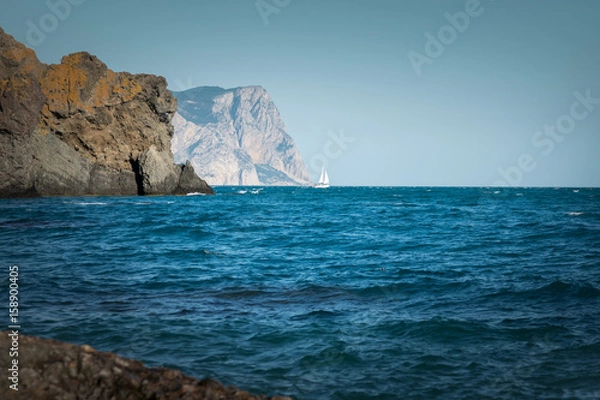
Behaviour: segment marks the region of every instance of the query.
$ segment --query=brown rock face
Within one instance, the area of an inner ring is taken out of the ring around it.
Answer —
[[[98,352],[88,346],[80,346],[32,337],[22,335],[18,335],[18,358],[9,356],[9,351],[1,351],[0,356],[0,366],[10,376],[17,376],[8,370],[13,364],[13,360],[18,360],[17,368],[18,378],[16,390],[9,388],[16,383],[9,379],[0,386],[0,399],[11,399],[44,400],[51,399],[60,400],[83,399],[93,400],[126,399],[152,399],[161,400],[178,399],[285,400],[292,400],[288,397],[268,397],[255,395],[239,390],[234,387],[225,387],[217,381],[210,379],[198,380],[185,375],[178,371],[161,368],[146,368],[141,362],[122,358],[114,354]],[[0,349],[10,349],[15,338],[10,336],[8,332],[0,332]]]
[[[151,75],[122,73],[115,73],[95,57],[87,53],[77,53],[64,57],[59,65],[43,65],[37,58],[34,52],[15,40],[0,28],[0,197],[44,195],[95,195],[182,194],[187,191],[212,194],[212,189],[187,166],[174,165],[170,148],[173,131],[171,121],[177,109],[177,102],[168,89],[164,78]],[[186,185],[185,189],[179,185],[182,179]]]

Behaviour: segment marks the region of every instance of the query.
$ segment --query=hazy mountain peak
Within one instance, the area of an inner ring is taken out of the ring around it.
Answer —
[[[285,126],[277,108],[266,90],[260,86],[250,86],[228,89],[213,87],[201,87],[174,93],[179,102],[178,115],[174,118],[175,134],[172,144],[172,148],[177,160],[190,159],[197,170],[204,176],[210,184],[251,185],[274,185],[307,184],[310,180],[308,172],[292,138],[287,134]]]

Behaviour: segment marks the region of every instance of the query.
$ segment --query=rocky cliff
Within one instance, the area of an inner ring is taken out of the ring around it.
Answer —
[[[99,352],[88,346],[80,346],[21,335],[11,337],[9,332],[1,331],[0,336],[0,365],[5,374],[4,381],[0,387],[0,398],[5,399],[43,400],[52,399],[59,400],[82,399],[96,400],[125,399],[155,399],[159,400],[176,399],[200,400],[205,399],[260,400],[291,400],[291,398],[278,396],[268,398],[239,390],[234,387],[225,387],[217,381],[210,379],[198,380],[185,375],[178,371],[161,368],[147,368],[141,362],[122,358],[114,354]],[[10,357],[8,349],[17,348],[18,357]],[[19,390],[10,389],[10,385]]]
[[[310,183],[310,176],[293,140],[286,132],[285,126],[275,105],[269,95],[262,87],[254,86],[226,90],[218,87],[202,87],[174,93],[179,102],[178,112],[172,120],[176,131],[171,145],[176,160],[190,160],[198,172],[212,185],[301,185]]]
[[[79,53],[65,56],[59,65],[45,65],[38,60],[34,52],[15,40],[0,28],[0,197],[74,195],[184,194],[188,192],[212,193],[212,189],[196,175],[191,164],[175,165],[170,147],[173,134],[172,119],[177,109],[177,102],[168,89],[164,78],[151,75],[115,73],[95,57],[87,53]]]

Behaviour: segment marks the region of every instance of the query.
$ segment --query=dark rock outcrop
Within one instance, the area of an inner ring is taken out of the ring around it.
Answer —
[[[70,195],[182,194],[188,191],[212,194],[212,189],[191,170],[191,165],[175,165],[170,147],[174,131],[171,121],[177,109],[177,101],[167,89],[165,78],[143,74],[115,73],[94,56],[83,52],[63,57],[59,65],[46,65],[40,62],[33,51],[15,40],[0,28],[0,197]]]
[[[84,399],[92,400],[127,399],[154,399],[158,400],[179,399],[283,400],[292,400],[282,396],[268,397],[250,394],[233,387],[225,387],[217,381],[210,379],[198,380],[185,375],[179,371],[161,368],[147,368],[141,362],[122,358],[112,353],[99,352],[88,346],[80,346],[27,336],[18,335],[18,392],[8,387],[14,383],[6,379],[0,387],[0,399],[11,399],[44,400],[50,399],[59,400]],[[0,365],[5,373],[12,364],[12,360],[9,355],[12,339],[7,332],[0,332]]]

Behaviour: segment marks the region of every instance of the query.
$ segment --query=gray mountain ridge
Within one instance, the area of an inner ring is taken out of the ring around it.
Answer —
[[[310,175],[293,139],[287,134],[285,126],[277,108],[266,90],[259,86],[251,86],[228,89],[210,86],[203,86],[179,92],[172,92],[179,102],[178,111],[173,119],[175,131],[172,141],[172,149],[176,161],[190,160],[195,169],[210,185],[267,185],[280,186],[310,184]]]

